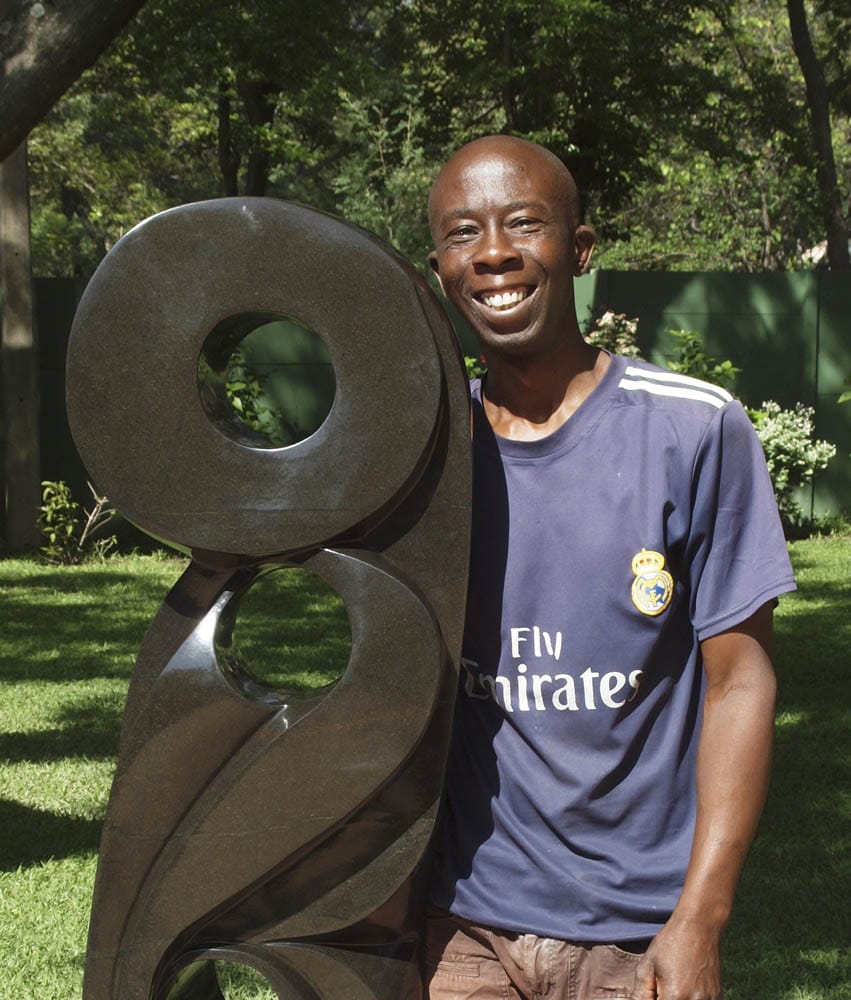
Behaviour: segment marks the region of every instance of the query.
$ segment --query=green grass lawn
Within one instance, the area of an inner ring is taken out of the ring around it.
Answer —
[[[128,678],[145,629],[184,564],[176,558],[134,555],[68,570],[23,560],[0,560],[0,827],[0,1000],[76,1000],[80,997],[86,933],[100,827],[109,790]],[[726,938],[726,1000],[851,1000],[851,672],[851,539],[812,539],[791,545],[800,591],[783,599],[777,615],[776,667],[781,685],[775,773],[766,813],[744,877],[735,915]],[[350,642],[345,613],[333,596],[306,574],[286,571],[273,574],[252,591],[239,615],[235,638],[248,664],[271,684],[304,690],[327,682],[343,670]],[[241,982],[225,988],[226,1000],[247,1000],[270,995]]]

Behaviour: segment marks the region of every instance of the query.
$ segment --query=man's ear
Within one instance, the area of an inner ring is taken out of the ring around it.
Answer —
[[[576,263],[575,274],[578,276],[584,274],[587,270],[592,257],[596,242],[596,235],[594,231],[590,226],[585,225],[581,225],[576,229],[575,236],[575,253]]]
[[[440,273],[438,260],[436,251],[431,251],[428,256],[428,262],[432,270],[435,275],[441,290],[445,295],[445,292]]]

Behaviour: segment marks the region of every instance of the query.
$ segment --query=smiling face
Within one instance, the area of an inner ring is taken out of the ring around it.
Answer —
[[[521,355],[543,353],[564,341],[577,331],[572,282],[588,263],[595,242],[592,230],[578,224],[578,197],[570,174],[557,158],[540,146],[513,137],[495,136],[470,143],[453,156],[437,177],[429,201],[429,216],[435,248],[429,259],[445,294],[471,325],[486,354]]]

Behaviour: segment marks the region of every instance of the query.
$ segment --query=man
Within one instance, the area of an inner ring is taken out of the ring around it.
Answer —
[[[430,194],[429,213],[435,248],[429,259],[445,294],[472,326],[487,361],[487,376],[473,383],[474,515],[471,573],[461,679],[426,938],[425,976],[431,1000],[619,997],[716,1000],[721,996],[719,942],[766,793],[772,743],[775,682],[770,660],[772,608],[794,582],[761,450],[742,407],[718,387],[592,348],[581,336],[575,314],[572,280],[588,266],[596,238],[580,221],[578,192],[564,164],[542,147],[513,137],[489,136],[461,148],[441,170]]]

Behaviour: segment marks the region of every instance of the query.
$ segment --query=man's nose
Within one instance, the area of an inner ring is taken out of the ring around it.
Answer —
[[[500,270],[522,266],[522,261],[519,252],[512,242],[508,234],[500,227],[493,227],[485,230],[482,237],[477,246],[473,262],[475,267],[490,270]]]

